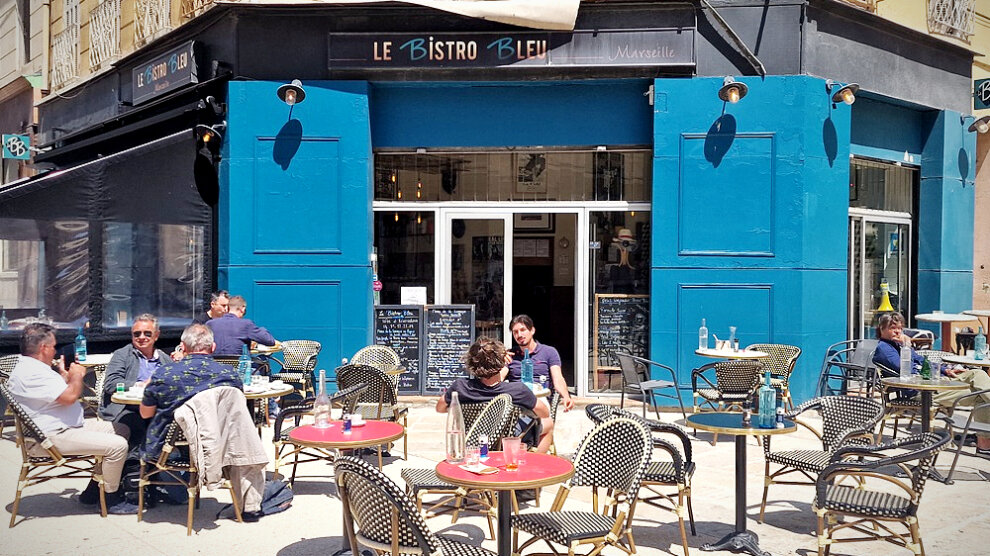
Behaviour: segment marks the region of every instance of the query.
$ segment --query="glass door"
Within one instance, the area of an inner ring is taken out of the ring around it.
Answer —
[[[875,337],[875,312],[882,302],[881,283],[887,281],[891,305],[907,319],[912,318],[911,295],[911,220],[908,214],[850,209],[849,258],[849,337],[854,339]]]
[[[508,324],[511,319],[510,305],[506,300],[512,298],[512,264],[506,264],[506,253],[512,253],[512,222],[511,213],[443,210],[442,217],[444,227],[440,235],[442,243],[437,254],[443,258],[438,265],[439,272],[438,281],[443,285],[441,303],[475,305],[475,335],[493,337],[504,342],[509,340]]]

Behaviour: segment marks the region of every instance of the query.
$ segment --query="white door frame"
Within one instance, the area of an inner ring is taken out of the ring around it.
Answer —
[[[848,212],[849,218],[848,227],[850,248],[854,237],[854,220],[859,222],[861,233],[858,247],[859,260],[854,260],[850,249],[848,273],[848,288],[849,294],[847,313],[851,317],[847,325],[847,335],[852,339],[859,339],[862,334],[864,326],[860,326],[858,330],[853,330],[853,310],[855,306],[853,295],[859,296],[861,314],[857,317],[862,320],[867,298],[867,285],[860,270],[860,282],[858,290],[854,291],[854,265],[862,265],[865,259],[866,236],[865,229],[866,222],[885,223],[906,226],[906,237],[899,240],[902,250],[906,250],[907,256],[907,272],[905,278],[905,287],[907,294],[905,307],[909,313],[913,312],[910,294],[913,290],[911,281],[914,255],[912,248],[913,242],[913,232],[912,216],[908,213],[850,207]],[[910,322],[911,314],[906,314],[905,318]]]

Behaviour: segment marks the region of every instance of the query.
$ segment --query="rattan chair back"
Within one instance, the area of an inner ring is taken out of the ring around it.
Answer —
[[[20,355],[14,354],[0,356],[0,383],[5,382],[8,378],[19,360]]]
[[[760,385],[760,373],[763,367],[759,361],[745,360],[734,360],[715,363],[716,385],[718,390],[724,395],[749,395]]]
[[[368,387],[359,395],[357,400],[358,410],[366,417],[373,419],[380,419],[391,416],[391,407],[397,404],[397,393],[395,385],[384,372],[375,367],[368,365],[351,363],[340,367],[336,370],[336,378],[339,389],[346,389],[356,384],[364,384]]]
[[[288,340],[281,342],[282,352],[282,370],[288,372],[307,372],[312,371],[316,368],[317,362],[317,357],[321,350],[321,343],[313,340]]]
[[[575,473],[568,483],[572,486],[585,486],[609,489],[624,494],[624,499],[630,503],[635,500],[643,473],[650,460],[653,442],[649,430],[641,420],[620,417],[604,421],[587,434],[577,448],[573,461]]]
[[[372,366],[386,373],[396,370],[400,364],[400,359],[398,355],[392,348],[382,345],[371,345],[360,349],[351,359],[349,362],[353,364],[363,364]]]

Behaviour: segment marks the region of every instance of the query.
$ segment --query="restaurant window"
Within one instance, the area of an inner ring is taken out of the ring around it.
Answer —
[[[400,304],[401,288],[405,286],[425,286],[427,290],[427,303],[434,303],[435,295],[434,277],[435,245],[435,213],[431,211],[379,211],[374,213],[375,241],[378,257],[378,274],[383,287],[380,293],[380,303],[385,304]]]

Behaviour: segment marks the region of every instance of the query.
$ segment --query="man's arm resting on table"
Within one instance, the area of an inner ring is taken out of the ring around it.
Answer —
[[[86,372],[86,368],[73,362],[70,367],[65,376],[67,386],[60,396],[55,400],[58,404],[66,406],[75,403],[79,398],[82,391],[83,377]]]
[[[150,406],[146,405],[142,402],[139,407],[139,411],[142,418],[148,419],[154,416],[157,410],[157,406]]]

